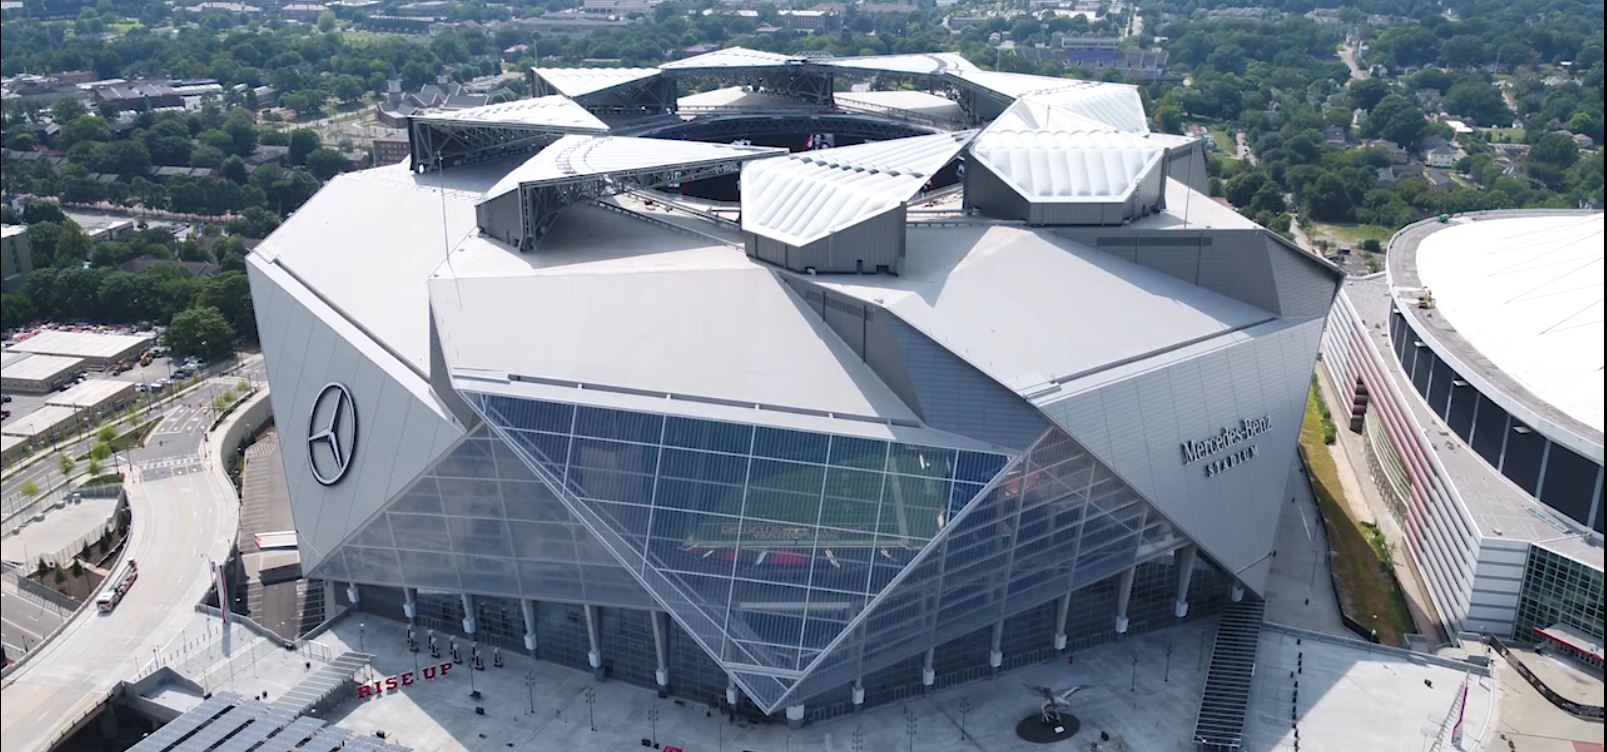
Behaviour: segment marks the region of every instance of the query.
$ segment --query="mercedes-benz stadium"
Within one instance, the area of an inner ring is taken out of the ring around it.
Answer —
[[[1291,498],[1296,439],[1317,349],[1341,273],[1206,196],[1201,142],[1151,131],[1136,87],[980,70],[955,54],[807,60],[735,47],[646,69],[535,69],[530,99],[411,117],[409,161],[338,176],[251,253],[248,265],[304,570],[342,605],[743,712],[811,721],[1005,670],[1261,597],[1280,513]]]

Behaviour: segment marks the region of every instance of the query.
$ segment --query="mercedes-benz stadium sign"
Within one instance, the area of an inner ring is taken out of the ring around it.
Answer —
[[[1206,477],[1213,477],[1228,469],[1254,458],[1259,455],[1258,445],[1252,443],[1247,446],[1241,446],[1252,439],[1270,430],[1270,415],[1257,418],[1244,418],[1237,426],[1221,428],[1220,432],[1200,440],[1182,442],[1181,447],[1184,465],[1193,464],[1200,461],[1210,459],[1205,467]],[[1233,449],[1231,454],[1215,459],[1211,459],[1215,455]]]
[[[307,439],[307,447],[310,472],[319,483],[326,486],[335,485],[345,476],[355,456],[358,426],[358,417],[353,398],[347,387],[337,381],[326,385],[315,400],[309,413]]]

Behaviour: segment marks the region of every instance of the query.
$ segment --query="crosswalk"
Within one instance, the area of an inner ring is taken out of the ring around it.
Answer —
[[[200,457],[193,455],[187,455],[150,460],[137,464],[137,470],[142,480],[147,480],[199,472],[203,469],[203,463]]]
[[[208,418],[207,410],[202,406],[180,403],[170,407],[164,414],[162,421],[154,431],[153,436],[179,435],[196,433],[205,429]]]

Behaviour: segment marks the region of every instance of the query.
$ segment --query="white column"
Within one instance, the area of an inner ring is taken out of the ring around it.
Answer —
[[[590,649],[588,653],[588,663],[592,669],[595,676],[601,678],[603,673],[603,667],[600,649],[600,632],[599,617],[596,606],[592,605],[584,605],[587,631]]]
[[[802,704],[788,705],[785,710],[786,717],[789,727],[794,728],[801,727],[804,719],[804,714],[805,706]]]
[[[851,689],[851,699],[856,713],[862,709],[864,703],[865,691],[863,687],[862,679],[856,678]]]
[[[417,618],[416,596],[417,592],[416,588],[404,587],[404,601],[403,608],[405,616],[410,622]]]
[[[660,697],[666,696],[668,692],[669,678],[667,662],[668,658],[668,631],[669,627],[667,613],[660,611],[651,612],[656,653],[657,665],[655,673],[655,677]]]
[[[536,613],[536,602],[529,599],[521,599],[520,604],[523,621],[525,626],[524,643],[527,650],[533,654],[537,651]]]
[[[935,684],[934,656],[935,652],[935,648],[928,648],[925,652],[923,659],[922,680],[923,689],[927,691],[931,690]]]
[[[346,590],[348,599],[354,608],[360,603],[360,592],[357,583],[349,583]]]
[[[1177,618],[1183,618],[1187,615],[1188,607],[1187,596],[1192,575],[1193,566],[1197,556],[1197,547],[1190,545],[1178,551],[1175,558],[1178,574],[1178,583],[1174,607],[1174,613]]]
[[[734,711],[740,700],[739,688],[733,679],[728,679],[728,684],[726,690],[726,698],[728,706]]]
[[[990,640],[989,663],[990,668],[997,672],[1002,666],[1002,653],[1001,649],[1003,626],[1003,619],[994,623],[992,627]]]
[[[1128,609],[1136,572],[1136,565],[1125,570],[1119,575],[1117,595],[1117,609],[1115,619],[1115,631],[1119,634],[1125,634],[1128,630],[1130,622],[1128,615]]]
[[[1054,639],[1054,646],[1057,651],[1064,651],[1068,643],[1066,628],[1071,597],[1069,593],[1060,597],[1057,604],[1057,612]]]
[[[1242,601],[1245,595],[1245,591],[1241,584],[1234,584],[1231,589],[1230,594],[1231,601],[1236,603]]]
[[[461,600],[464,613],[462,623],[465,634],[473,639],[477,631],[477,611],[475,599],[473,595],[465,593],[461,595]]]

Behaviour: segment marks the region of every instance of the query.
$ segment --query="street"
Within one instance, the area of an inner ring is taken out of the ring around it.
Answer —
[[[126,481],[133,524],[123,560],[138,560],[141,576],[117,609],[104,615],[87,608],[56,637],[7,679],[0,697],[0,729],[8,750],[46,750],[81,717],[95,709],[119,681],[132,678],[153,653],[197,618],[194,607],[211,585],[209,562],[223,559],[230,550],[238,523],[238,500],[214,445],[202,439],[210,421],[184,421],[192,430],[131,453],[136,467],[188,454],[199,461],[200,472],[134,474]],[[208,385],[183,399],[184,405],[209,404]],[[206,383],[214,390],[239,380],[240,376],[214,378]],[[261,374],[261,359],[255,357],[246,370]]]
[[[59,607],[21,593],[8,579],[0,584],[0,614],[4,615],[0,622],[0,640],[4,645],[8,657],[12,659],[18,658],[61,624],[66,615]]]

